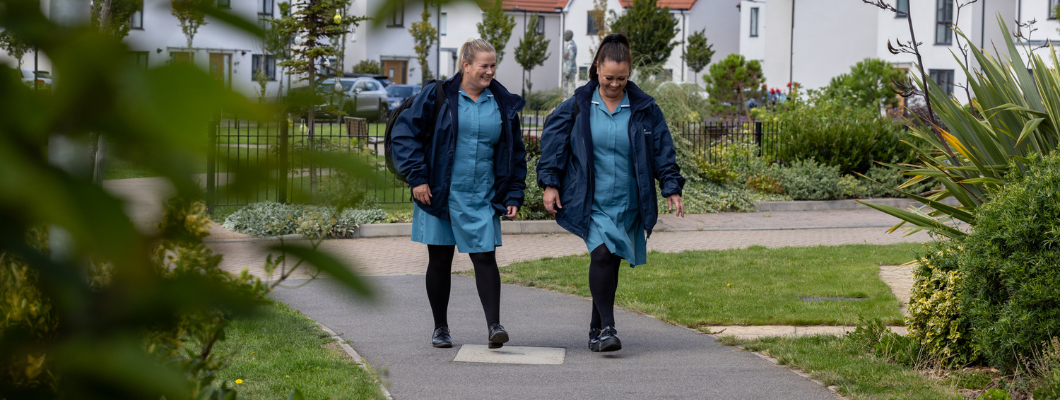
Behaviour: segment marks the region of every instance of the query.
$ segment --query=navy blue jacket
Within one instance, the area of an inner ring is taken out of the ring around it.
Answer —
[[[541,157],[537,167],[538,185],[543,188],[552,187],[559,189],[562,208],[556,215],[557,222],[568,231],[583,238],[587,238],[591,217],[591,212],[595,186],[593,146],[589,113],[595,109],[590,103],[599,83],[592,81],[576,90],[574,95],[559,105],[546,123],[541,139]],[[629,136],[641,218],[649,237],[658,219],[658,206],[654,179],[658,180],[663,197],[682,193],[685,180],[676,161],[676,151],[663,114],[653,98],[642,91],[631,81],[625,86],[632,112],[629,129]]]
[[[410,186],[414,188],[424,183],[428,183],[432,195],[430,206],[414,200],[421,209],[444,220],[449,220],[448,202],[458,122],[458,107],[450,106],[459,104],[459,87],[462,77],[462,72],[443,82],[428,84],[414,100],[411,106],[400,114],[394,125],[391,133],[393,162],[399,172],[405,176]],[[521,207],[524,197],[526,169],[526,157],[518,114],[526,102],[521,97],[511,93],[494,79],[488,86],[498,104],[502,122],[502,134],[495,147],[493,164],[495,173],[494,187],[496,194],[490,204],[503,215],[507,212],[506,207],[512,205]],[[422,128],[429,120],[433,111],[436,88],[438,84],[444,85],[447,102],[441,107],[431,138],[425,143],[423,139],[426,135]]]

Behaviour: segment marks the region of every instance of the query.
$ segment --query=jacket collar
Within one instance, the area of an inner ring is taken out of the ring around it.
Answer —
[[[634,82],[628,81],[625,87],[630,103],[630,107],[632,111],[638,111],[644,108],[648,107],[654,103],[654,99],[649,95],[641,90]],[[593,95],[593,91],[597,90],[599,83],[596,81],[591,81],[586,84],[576,89],[575,94],[576,100],[580,106],[587,106],[592,99]]]
[[[488,87],[497,101],[507,110],[509,114],[518,113],[522,109],[525,104],[525,100],[521,97],[513,94],[509,91],[494,78]],[[458,72],[457,74],[442,83],[447,93],[458,94],[460,89],[460,84],[462,81],[462,72]]]

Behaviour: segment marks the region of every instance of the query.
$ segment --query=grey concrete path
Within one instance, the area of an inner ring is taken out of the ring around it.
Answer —
[[[564,347],[567,353],[562,365],[524,365],[453,362],[462,344],[486,344],[486,328],[473,277],[454,276],[448,321],[454,337],[453,349],[435,349],[428,344],[433,325],[421,275],[371,277],[371,285],[379,292],[373,305],[354,297],[328,280],[316,280],[301,288],[277,290],[274,297],[339,333],[380,373],[395,399],[835,399],[830,390],[747,352],[715,342],[715,337],[667,324],[652,318],[618,309],[616,319],[624,349],[610,354],[592,353],[586,347],[590,301],[576,296],[510,285],[502,287],[502,322],[512,335],[508,346]]]

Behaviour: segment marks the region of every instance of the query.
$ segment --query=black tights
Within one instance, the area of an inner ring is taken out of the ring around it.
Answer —
[[[431,306],[435,324],[435,328],[447,327],[447,308],[450,296],[451,286],[451,270],[455,247],[451,245],[428,245],[429,260],[426,275],[426,289]],[[471,253],[469,255],[474,267],[478,293],[485,313],[487,324],[499,323],[500,295],[501,288],[499,272],[494,251],[489,252]]]
[[[590,328],[600,328],[610,326],[615,326],[614,311],[615,294],[617,290],[619,270],[622,258],[611,253],[605,245],[600,245],[590,253],[591,260],[589,270],[589,286],[592,297],[593,307]]]

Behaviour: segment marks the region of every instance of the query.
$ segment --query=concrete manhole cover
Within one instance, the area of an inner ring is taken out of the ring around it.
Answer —
[[[497,349],[490,349],[485,345],[462,345],[454,360],[456,362],[500,363],[511,364],[549,364],[554,365],[563,364],[565,356],[565,348],[514,346],[507,346]]]
[[[799,300],[811,303],[815,302],[828,301],[860,301],[868,299],[866,298],[839,297],[799,297]]]

